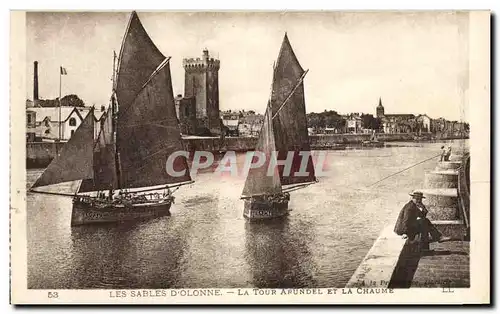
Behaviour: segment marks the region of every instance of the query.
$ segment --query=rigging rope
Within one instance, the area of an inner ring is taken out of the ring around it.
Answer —
[[[346,157],[359,158],[357,157],[364,158],[374,158],[391,157],[394,155],[392,154],[384,155],[366,156],[354,155],[350,155],[346,153],[340,154],[334,154],[332,155]],[[329,150],[328,155],[333,154]]]
[[[441,153],[424,160],[417,163],[404,169],[390,175],[385,177],[382,179],[366,187],[369,188],[391,177],[401,173],[416,166],[428,161],[437,157],[441,155]]]

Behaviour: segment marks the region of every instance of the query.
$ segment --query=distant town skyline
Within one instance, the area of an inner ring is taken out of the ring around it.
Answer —
[[[467,121],[468,57],[468,13],[430,12],[406,13],[402,12],[296,13],[197,13],[137,12],[148,34],[165,56],[172,56],[171,65],[174,95],[183,94],[184,80],[183,58],[200,57],[204,48],[208,48],[212,56],[222,60],[219,74],[220,110],[252,110],[262,113],[269,96],[273,63],[276,59],[283,36],[286,31],[299,61],[309,72],[305,79],[306,112],[321,112],[325,110],[334,110],[341,114],[360,112],[374,114],[380,97],[387,113],[402,113],[425,114],[435,119],[442,117],[450,120]],[[59,96],[59,66],[64,66],[69,74],[63,77],[62,95],[77,94],[88,105],[107,104],[110,96],[113,54],[114,49],[118,54],[130,12],[68,13],[28,12],[26,16],[27,34],[26,58],[27,98],[33,99],[33,61],[39,61],[39,98],[55,98]]]

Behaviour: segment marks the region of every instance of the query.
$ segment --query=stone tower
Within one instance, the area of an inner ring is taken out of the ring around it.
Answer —
[[[220,66],[220,61],[210,57],[207,49],[204,49],[202,58],[189,58],[183,60],[183,66],[185,70],[185,85],[184,98],[195,98],[196,106],[196,117],[198,121],[199,133],[210,133],[213,135],[219,135],[221,132],[221,125],[219,111],[219,104],[218,73]]]
[[[381,101],[381,98],[379,98],[379,103],[377,107],[376,108],[376,114],[377,118],[381,118],[383,117],[385,113],[384,112],[384,108]]]

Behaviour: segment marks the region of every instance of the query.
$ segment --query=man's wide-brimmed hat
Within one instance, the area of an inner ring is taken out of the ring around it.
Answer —
[[[414,191],[408,195],[412,196],[416,197],[415,196],[423,198],[424,198],[426,197],[422,195],[424,194],[420,191]]]

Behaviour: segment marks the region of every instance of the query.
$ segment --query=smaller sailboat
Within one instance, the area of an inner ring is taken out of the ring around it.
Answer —
[[[297,59],[286,34],[285,34],[278,58],[274,68],[271,96],[266,108],[263,124],[255,151],[261,153],[266,158],[263,166],[250,169],[245,184],[241,197],[244,201],[244,217],[250,220],[261,220],[286,216],[289,212],[288,206],[290,199],[290,192],[317,182],[310,150],[310,146],[307,125],[303,80],[307,72],[303,70]]]
[[[31,192],[46,193],[71,196],[73,200],[71,226],[77,225],[135,220],[170,215],[170,207],[174,201],[173,192],[182,185],[193,183],[190,176],[187,161],[184,156],[177,156],[170,167],[175,171],[176,175],[169,171],[168,158],[174,153],[183,149],[175,108],[169,64],[170,58],[166,58],[154,44],[143,27],[136,13],[132,12],[122,45],[118,62],[118,71],[115,78],[115,67],[113,67],[113,89],[110,108],[102,121],[98,136],[94,139],[94,112],[90,111],[69,141],[64,145],[59,156],[55,158],[30,189]],[[66,182],[82,180],[75,195],[35,190],[35,188]]]
[[[385,145],[386,144],[382,141],[379,141],[376,134],[375,130],[373,130],[372,134],[369,140],[361,142],[364,147],[384,147]]]

